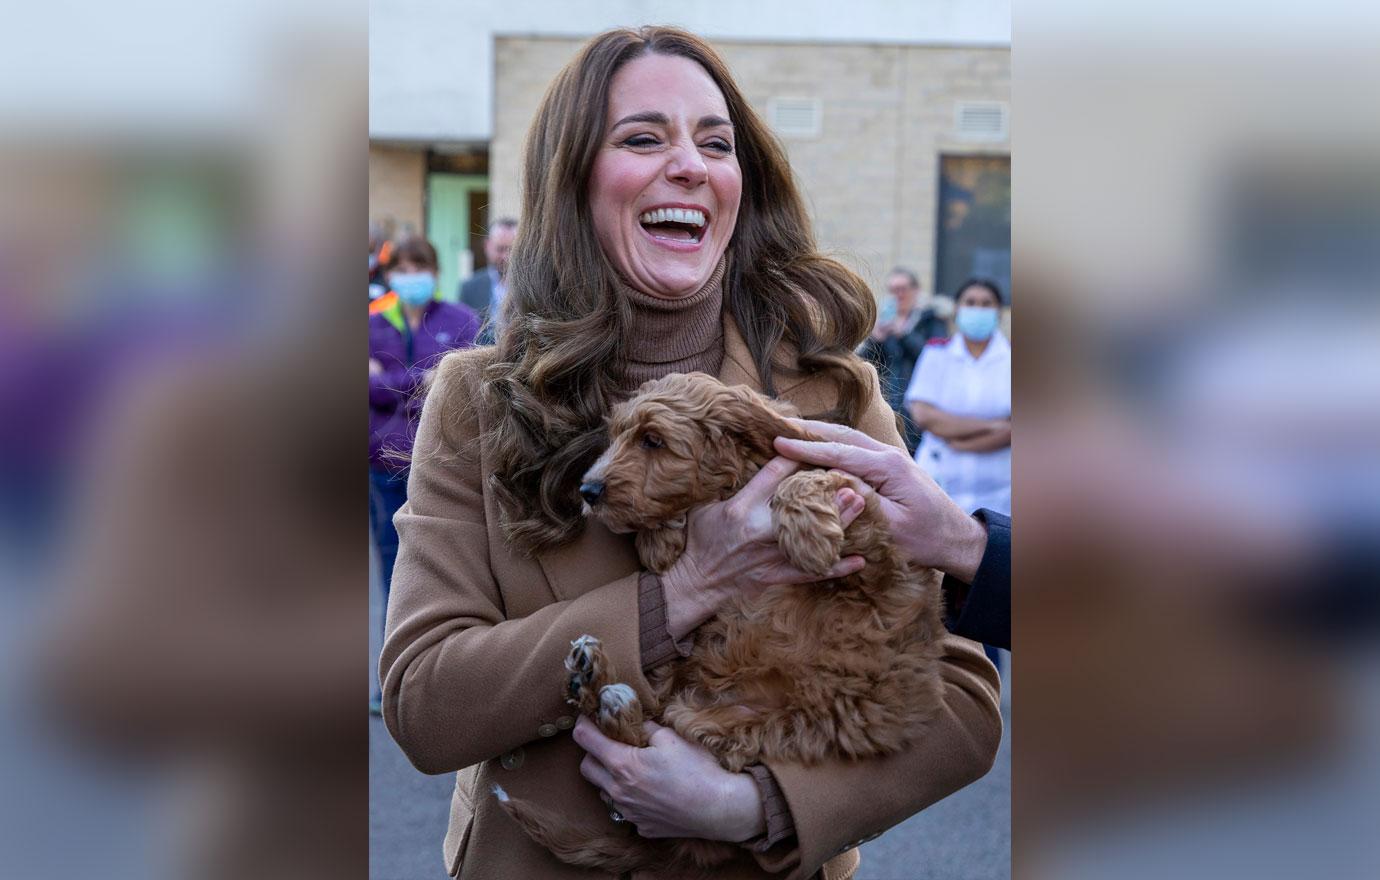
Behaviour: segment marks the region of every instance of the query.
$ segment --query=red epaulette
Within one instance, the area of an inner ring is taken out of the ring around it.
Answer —
[[[937,337],[929,339],[926,344],[927,346],[946,345],[950,342],[950,337]]]

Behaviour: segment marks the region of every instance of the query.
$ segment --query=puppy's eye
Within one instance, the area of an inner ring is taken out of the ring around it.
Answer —
[[[659,449],[664,446],[664,442],[662,438],[654,432],[648,431],[642,435],[641,442],[641,446],[645,449]]]

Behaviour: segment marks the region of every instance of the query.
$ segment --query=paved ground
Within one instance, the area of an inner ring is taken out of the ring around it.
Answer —
[[[418,880],[422,878],[446,879],[441,851],[454,779],[454,775],[427,776],[413,768],[394,743],[379,719],[370,719],[370,880]]]
[[[856,880],[1006,880],[1010,875],[1010,714],[1008,708],[1006,729],[994,769],[985,778],[912,818],[863,847],[863,863]],[[370,880],[445,880],[440,847],[445,831],[454,775],[431,777],[418,772],[409,764],[378,719],[371,719],[370,742]],[[377,663],[379,592],[375,587],[371,604],[373,611],[371,653]]]

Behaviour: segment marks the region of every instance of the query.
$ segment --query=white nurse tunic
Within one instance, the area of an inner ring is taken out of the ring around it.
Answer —
[[[916,401],[924,402],[954,415],[983,419],[1011,418],[1011,370],[1010,345],[1000,330],[996,330],[980,358],[972,358],[960,333],[944,344],[931,344],[925,348],[910,381],[904,400],[907,406]],[[1011,498],[1011,447],[983,453],[952,450],[943,439],[926,432],[914,458],[962,509],[970,513],[983,507],[1009,515]]]

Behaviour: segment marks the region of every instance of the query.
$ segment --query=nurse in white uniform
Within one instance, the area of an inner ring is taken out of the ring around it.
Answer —
[[[946,343],[934,342],[925,348],[915,370],[904,399],[924,436],[914,458],[959,505],[970,513],[983,507],[1009,516],[1011,471],[1011,375],[1010,344],[998,328],[1002,299],[995,283],[975,278],[963,284],[956,300],[955,326],[958,332]]]

